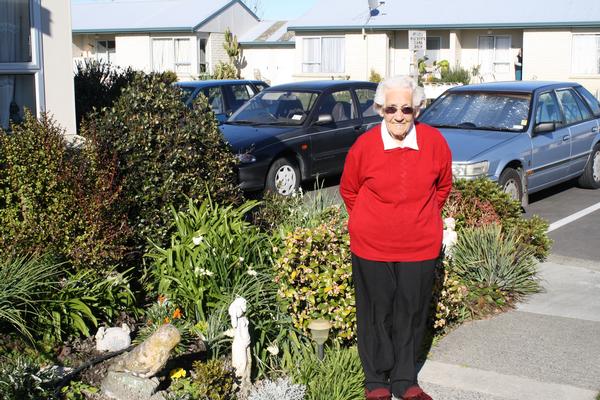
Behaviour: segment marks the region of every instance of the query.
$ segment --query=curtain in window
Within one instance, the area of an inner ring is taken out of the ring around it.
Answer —
[[[510,71],[511,58],[510,53],[510,36],[498,36],[495,38],[494,69],[494,73],[504,73]]]
[[[321,68],[321,72],[328,72],[337,73],[344,72],[344,38],[322,38]]]
[[[174,69],[174,56],[173,39],[153,39],[152,44],[152,49],[153,71],[158,72],[164,72],[168,70],[173,71]]]
[[[479,39],[478,60],[480,67],[480,74],[493,73],[494,49],[494,36],[480,36]]]
[[[184,73],[188,74],[191,73],[190,47],[190,39],[175,39],[175,63],[176,73]]]
[[[600,73],[600,35],[573,35],[572,40],[572,72],[578,74],[596,74]]]
[[[29,14],[29,0],[4,0],[0,2],[0,63],[30,62],[31,60],[29,49],[30,21]],[[14,101],[15,79],[14,75],[5,75],[0,77],[0,127],[5,129],[8,128],[10,113],[10,104]]]
[[[303,72],[320,72],[320,55],[321,53],[320,38],[303,38]]]

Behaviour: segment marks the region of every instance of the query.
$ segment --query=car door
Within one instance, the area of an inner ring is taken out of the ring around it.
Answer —
[[[564,88],[566,89],[557,90],[556,93],[564,113],[565,119],[570,131],[571,141],[571,161],[569,165],[569,175],[578,175],[582,173],[588,158],[592,143],[597,131],[597,123],[591,111],[580,96],[571,88]]]
[[[568,173],[570,159],[571,145],[569,128],[565,124],[561,109],[554,91],[548,91],[539,94],[534,111],[534,127],[542,123],[555,123],[555,129],[547,132],[532,133],[532,149],[531,168],[527,171],[528,175],[528,184],[530,191],[547,186],[565,177]]]
[[[314,122],[321,115],[329,115],[333,118],[330,123],[319,125],[313,123],[309,129],[312,151],[312,175],[323,174],[334,174],[342,172],[345,157],[349,149],[356,139],[364,130],[361,117],[357,109],[355,96],[349,87],[331,92],[323,93],[316,105]]]

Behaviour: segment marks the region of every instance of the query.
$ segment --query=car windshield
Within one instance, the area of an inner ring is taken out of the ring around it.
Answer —
[[[524,94],[489,92],[457,92],[447,94],[432,104],[423,114],[419,120],[429,125],[440,128],[455,128],[476,130],[523,131],[527,128],[531,94]]]
[[[226,124],[273,125],[300,125],[304,122],[314,106],[318,95],[316,92],[267,90],[260,93],[251,99],[241,107],[227,120]]]

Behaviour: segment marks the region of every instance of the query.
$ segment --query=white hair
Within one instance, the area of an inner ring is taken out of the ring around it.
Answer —
[[[388,77],[379,83],[374,98],[374,109],[379,112],[385,105],[385,94],[388,89],[410,89],[412,92],[412,106],[416,108],[421,106],[425,98],[424,90],[417,83],[412,77],[404,75],[398,75],[396,76]]]

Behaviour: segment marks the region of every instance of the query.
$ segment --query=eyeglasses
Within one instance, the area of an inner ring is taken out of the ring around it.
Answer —
[[[403,114],[407,115],[409,114],[413,114],[414,110],[414,108],[409,106],[403,106],[399,108],[402,113]],[[383,110],[386,114],[394,114],[398,111],[398,107],[394,106],[390,106],[383,108]]]

